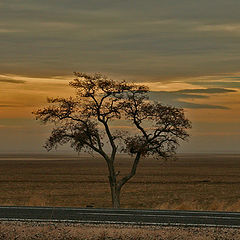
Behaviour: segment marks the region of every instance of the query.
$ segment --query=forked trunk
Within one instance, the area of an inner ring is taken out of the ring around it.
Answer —
[[[119,190],[115,184],[114,185],[110,183],[111,187],[112,204],[112,207],[115,208],[120,208],[120,188]]]

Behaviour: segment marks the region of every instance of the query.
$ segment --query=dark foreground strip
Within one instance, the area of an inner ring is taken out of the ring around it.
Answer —
[[[54,222],[75,223],[98,224],[126,224],[131,225],[166,226],[177,226],[200,227],[221,227],[240,228],[240,213],[232,212],[214,212],[192,211],[174,211],[152,210],[132,210],[122,209],[118,210],[112,209],[77,208],[45,207],[0,207],[0,221],[20,221],[43,222]]]

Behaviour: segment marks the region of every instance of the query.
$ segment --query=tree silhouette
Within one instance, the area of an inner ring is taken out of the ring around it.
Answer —
[[[76,88],[76,96],[68,98],[48,98],[49,106],[34,112],[36,119],[40,120],[44,123],[54,123],[56,127],[53,130],[45,145],[46,149],[50,150],[60,145],[70,143],[72,148],[77,152],[86,151],[92,151],[100,154],[107,163],[112,201],[112,205],[115,209],[120,207],[120,192],[124,184],[126,183],[135,175],[138,164],[141,158],[152,155],[157,157],[166,159],[174,155],[180,140],[186,140],[188,136],[187,130],[191,127],[190,121],[185,118],[183,109],[176,108],[171,106],[165,106],[159,103],[151,102],[146,95],[149,91],[148,87],[141,85],[131,84],[124,81],[116,81],[108,78],[98,73],[92,75],[83,73],[75,72],[75,79],[69,83],[71,87]],[[133,162],[128,174],[121,177],[115,167],[116,155],[120,152],[125,152],[133,156]],[[127,135],[125,131],[115,129],[110,123],[119,119],[126,120],[131,123],[132,129]]]

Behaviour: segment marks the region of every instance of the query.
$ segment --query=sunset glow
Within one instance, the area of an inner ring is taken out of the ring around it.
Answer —
[[[90,72],[100,72],[114,79],[148,85],[150,89],[150,100],[157,101],[185,109],[187,117],[193,122],[190,140],[180,148],[180,152],[239,152],[240,132],[240,70],[239,66],[240,54],[240,38],[239,11],[240,4],[232,0],[227,1],[227,8],[224,1],[220,1],[216,6],[210,1],[201,1],[190,4],[186,1],[175,1],[167,3],[163,1],[138,1],[133,4],[129,1],[72,1],[15,1],[0,3],[0,47],[1,51],[0,70],[0,152],[44,152],[42,145],[50,130],[36,122],[31,112],[45,105],[47,97],[66,97],[74,94],[74,90],[68,86],[69,81],[73,79],[73,71]]]

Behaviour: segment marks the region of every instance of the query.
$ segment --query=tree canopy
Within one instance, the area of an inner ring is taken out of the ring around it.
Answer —
[[[187,129],[191,128],[191,124],[184,114],[184,110],[176,107],[163,105],[157,102],[153,102],[148,99],[148,94],[149,90],[147,86],[113,80],[99,73],[94,74],[90,74],[75,72],[75,79],[68,84],[76,90],[76,96],[67,98],[48,98],[49,106],[35,112],[36,118],[40,120],[44,123],[54,123],[56,126],[53,130],[45,145],[46,149],[50,150],[60,145],[70,143],[71,147],[77,152],[86,151],[93,151],[99,153],[107,162],[109,174],[109,180],[112,196],[113,207],[120,207],[120,191],[123,185],[135,175],[140,158],[150,155],[166,159],[174,155],[179,144],[179,140],[187,140],[188,136]],[[128,175],[119,178],[114,163],[116,158],[116,154],[122,152],[127,153],[135,157]],[[128,132],[116,129],[111,125],[112,121],[123,120],[131,124],[131,130]]]

